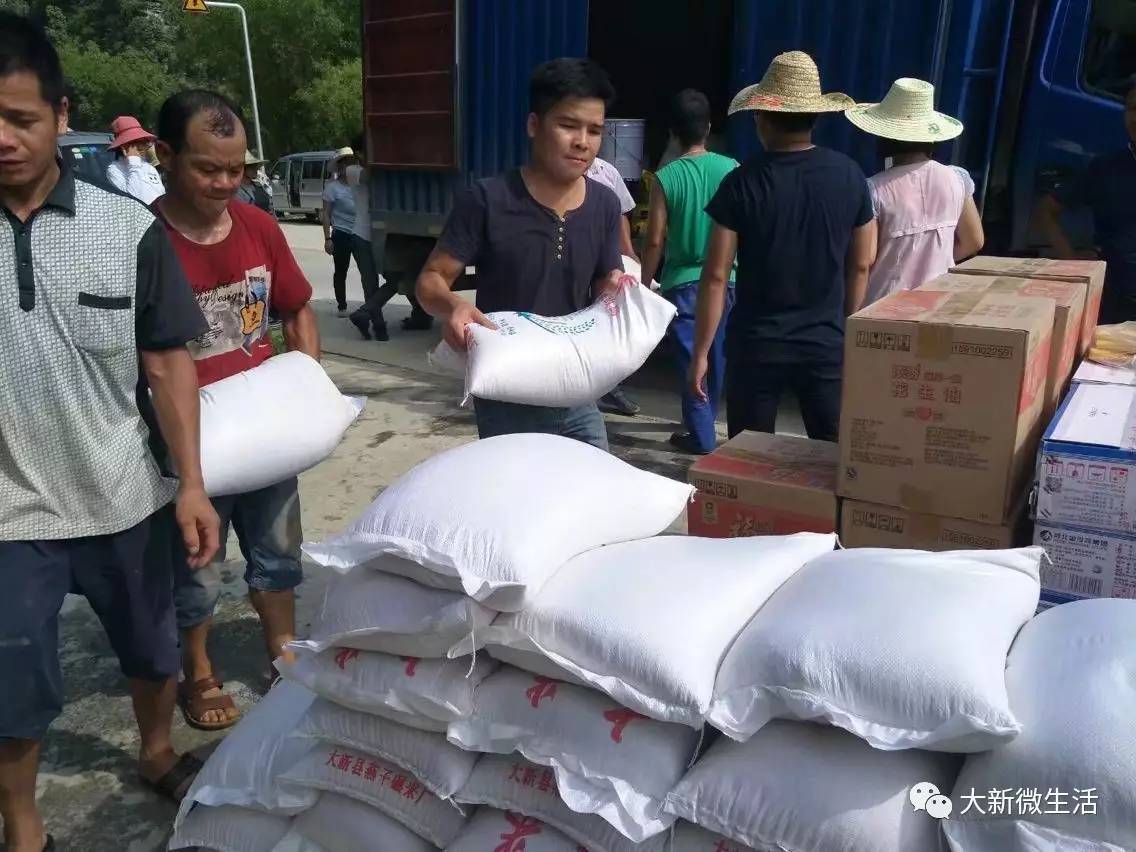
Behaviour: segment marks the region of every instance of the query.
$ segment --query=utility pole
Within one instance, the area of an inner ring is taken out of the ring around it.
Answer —
[[[253,65],[246,13],[242,6],[235,2],[219,2],[219,0],[184,0],[183,11],[198,13],[208,11],[214,8],[223,8],[236,9],[240,15],[246,58],[248,78],[252,107],[257,156],[263,159],[264,154]]]

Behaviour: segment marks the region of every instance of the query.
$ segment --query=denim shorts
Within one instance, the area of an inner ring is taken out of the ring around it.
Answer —
[[[301,563],[302,528],[297,478],[293,477],[274,485],[248,493],[213,498],[212,503],[221,520],[221,548],[211,565],[193,571],[187,565],[185,551],[178,534],[169,544],[173,555],[175,581],[174,596],[179,630],[195,626],[211,617],[221,592],[219,564],[225,560],[225,544],[231,523],[246,562],[244,579],[250,590],[265,591],[286,591],[296,588],[303,580]]]
[[[171,569],[166,543],[174,526],[172,509],[168,506],[132,528],[114,534],[73,539],[40,541],[0,541],[0,706],[0,739],[41,739],[62,708],[64,696],[58,649],[58,615],[68,592],[85,596],[102,624],[125,677],[149,681],[163,681],[178,673],[180,662],[174,618]]]

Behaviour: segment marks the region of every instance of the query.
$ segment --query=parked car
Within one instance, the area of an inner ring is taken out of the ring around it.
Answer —
[[[277,160],[269,171],[272,187],[273,206],[278,216],[297,215],[318,219],[322,208],[322,196],[325,182],[331,175],[334,151],[317,151],[288,154]]]
[[[109,148],[112,138],[112,134],[99,132],[81,132],[72,130],[60,135],[57,142],[63,162],[71,165],[76,175],[92,182],[105,183],[107,166],[114,161],[115,155]]]

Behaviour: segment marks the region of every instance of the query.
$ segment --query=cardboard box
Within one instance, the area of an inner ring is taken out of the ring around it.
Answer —
[[[841,509],[841,544],[847,548],[862,547],[905,548],[936,551],[957,550],[1001,549],[1019,546],[1029,541],[1028,518],[1025,500],[1020,500],[1009,522],[999,525],[984,524],[971,520],[918,513],[907,509],[844,499]]]
[[[1045,434],[1038,460],[1038,490],[1036,514],[1039,521],[1136,535],[1136,387],[1106,384],[1076,384]]]
[[[1009,516],[1033,468],[1038,442],[1055,308],[1053,300],[972,292],[957,293],[916,290],[892,294],[847,319],[842,408],[840,431],[841,463],[839,493],[846,498],[1001,525]]]
[[[803,532],[832,533],[837,529],[837,499],[835,494],[839,452],[836,444],[792,436],[743,432],[694,464],[689,471],[689,480],[698,490],[688,510],[688,530],[691,535],[725,537]]]
[[[1132,386],[1136,384],[1136,368],[1128,367],[1116,367],[1083,360],[1073,375],[1073,382],[1078,383],[1103,384],[1112,384]]]
[[[1087,285],[1085,309],[1083,315],[1079,354],[1083,356],[1089,349],[1098,320],[1105,278],[1106,263],[1102,261],[1064,260],[1045,258],[1016,258],[976,256],[953,268],[951,273],[1021,277],[1082,283]]]
[[[1041,568],[1042,598],[1052,604],[1093,597],[1108,597],[1136,599],[1136,537],[1113,532],[1099,531],[1039,522],[1035,530],[1034,542],[1045,549],[1052,563],[1043,560]]]
[[[1086,299],[1086,285],[1082,283],[1012,277],[947,274],[922,285],[921,289],[949,292],[963,292],[979,289],[989,293],[1027,297],[1052,298],[1055,303],[1055,319],[1045,391],[1046,403],[1042,414],[1043,422],[1047,423],[1060,405],[1076,365]]]

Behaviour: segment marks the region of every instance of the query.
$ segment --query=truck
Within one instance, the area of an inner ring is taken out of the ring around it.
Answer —
[[[938,108],[966,124],[963,136],[940,147],[939,158],[969,170],[987,231],[987,251],[1028,255],[1043,249],[1032,218],[1037,199],[1081,171],[1093,155],[1126,145],[1122,116],[1124,94],[1136,79],[1136,0],[699,0],[362,0],[364,119],[374,248],[380,269],[392,280],[412,280],[440,232],[456,192],[477,180],[523,164],[526,158],[527,81],[534,66],[558,56],[588,56],[609,72],[618,95],[608,115],[646,120],[645,162],[656,164],[666,144],[668,99],[684,87],[700,88],[712,101],[716,145],[741,160],[759,147],[751,116],[725,114],[733,93],[759,80],[773,55],[791,49],[805,50],[817,60],[825,91],[844,91],[860,102],[880,100],[896,77],[919,77],[935,84]],[[880,169],[874,140],[837,115],[820,120],[816,140],[853,156],[869,175]],[[1087,244],[1090,222],[1074,214],[1066,225]]]

